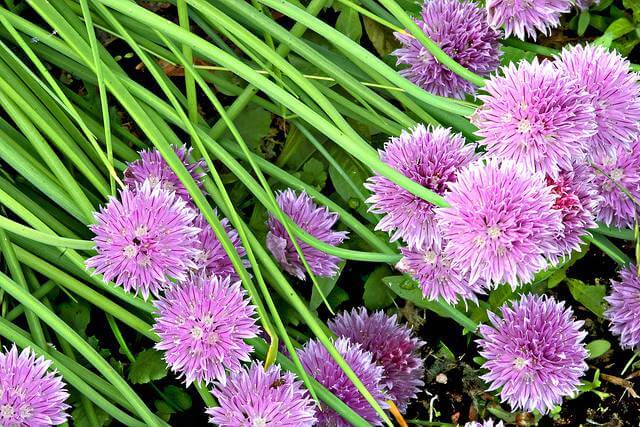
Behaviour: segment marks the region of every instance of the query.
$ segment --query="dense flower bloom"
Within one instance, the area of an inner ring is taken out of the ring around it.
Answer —
[[[380,153],[381,160],[399,172],[427,188],[441,195],[445,193],[448,183],[455,181],[459,170],[477,159],[473,146],[465,144],[464,138],[458,134],[454,134],[448,129],[439,127],[427,128],[423,125],[418,125],[410,132],[404,131],[399,137],[391,139]],[[404,189],[383,176],[377,175],[369,178],[365,186],[374,193],[367,201],[372,204],[370,211],[385,216],[376,224],[376,229],[391,233],[391,242],[401,238],[411,247],[422,248],[430,246],[434,243],[439,244],[441,240],[434,218],[434,205]]]
[[[613,334],[619,337],[620,344],[622,348],[636,349],[640,346],[640,278],[638,275],[638,268],[632,264],[619,271],[620,281],[611,280],[612,287],[610,295],[604,298],[609,304],[609,308],[605,311],[605,316],[610,322],[610,329]]]
[[[488,15],[489,25],[495,28],[504,28],[505,38],[514,35],[523,40],[528,36],[535,40],[537,30],[545,35],[549,34],[551,28],[559,27],[561,15],[570,11],[572,3],[572,0],[487,0],[486,5]]]
[[[306,372],[333,393],[343,402],[367,421],[374,425],[380,425],[381,421],[375,411],[365,399],[330,355],[322,344],[314,340],[309,340],[298,353],[301,362]],[[380,404],[385,409],[387,397],[384,392],[383,368],[372,360],[372,353],[363,350],[359,344],[353,343],[347,338],[342,337],[335,340],[334,344],[336,348],[361,381],[365,387]],[[347,427],[351,425],[330,408],[322,405],[316,414],[319,427]]]
[[[514,410],[532,411],[536,409],[542,413],[546,413],[561,402],[563,397],[571,395],[576,392],[582,376],[588,367],[585,362],[587,351],[583,342],[586,334],[581,328],[584,322],[575,320],[571,308],[565,308],[564,303],[544,296],[525,295],[511,307],[507,304],[501,308],[502,317],[490,312],[488,317],[492,325],[480,325],[479,330],[481,337],[477,342],[481,348],[480,355],[487,360],[483,366],[489,372],[481,377],[490,384],[488,391],[500,389],[501,400],[508,402]]]
[[[595,185],[602,197],[601,202],[597,208],[597,220],[609,225],[621,228],[633,227],[636,216],[640,221],[640,208],[637,203],[640,202],[640,139],[628,149],[618,145],[613,153],[609,154],[603,153],[596,153],[592,160]]]
[[[638,74],[630,70],[630,62],[615,51],[607,51],[603,46],[589,45],[584,46],[576,45],[562,50],[560,55],[555,62],[561,72],[575,78],[583,89],[593,96],[592,103],[594,107],[597,126],[597,132],[591,139],[591,144],[594,149],[610,151],[620,143],[628,147],[635,140],[640,130],[640,85],[638,85]]]
[[[502,421],[496,423],[491,419],[489,419],[482,422],[477,422],[475,421],[466,423],[463,427],[504,427],[504,425]]]
[[[167,163],[158,150],[142,150],[140,153],[140,159],[130,163],[124,173],[124,182],[132,189],[147,180],[154,186],[159,185],[164,189],[171,192],[175,192],[177,196],[188,202],[191,202],[191,198],[188,192],[180,180],[175,173]],[[173,148],[180,159],[198,185],[202,188],[202,178],[205,174],[195,171],[199,168],[206,168],[205,162],[201,160],[195,162],[191,161],[191,154],[192,148],[183,147]]]
[[[195,257],[195,261],[199,271],[203,271],[208,274],[214,274],[220,276],[231,275],[232,279],[237,279],[238,277],[230,259],[209,223],[201,214],[195,219],[195,224],[200,230],[198,236],[197,253]],[[236,230],[232,228],[227,218],[223,218],[221,222],[238,255],[242,258],[247,252],[241,244],[240,239]]]
[[[572,160],[584,157],[589,147],[589,138],[596,133],[595,113],[591,102],[592,96],[579,86],[574,79],[559,71],[550,61],[533,59],[533,62],[521,61],[517,66],[513,64],[502,68],[504,76],[491,76],[484,88],[488,94],[479,96],[484,103],[476,112],[471,120],[478,128],[476,134],[483,137],[489,155],[502,159],[510,159],[521,164],[528,169],[545,172],[555,178],[560,169],[570,169]]]
[[[146,300],[150,293],[157,296],[163,287],[170,283],[169,277],[179,282],[186,280],[188,271],[196,267],[193,258],[196,253],[196,239],[199,229],[192,225],[196,215],[195,211],[188,207],[185,201],[166,191],[146,181],[135,190],[123,189],[120,193],[120,200],[112,197],[106,206],[101,208],[100,212],[95,214],[97,223],[90,227],[95,234],[94,240],[98,254],[86,261],[87,268],[95,268],[95,273],[102,273],[105,281],[114,280],[115,284],[121,286],[127,291],[140,292]]]
[[[470,283],[482,278],[488,285],[508,282],[514,287],[532,280],[535,273],[546,267],[547,261],[543,255],[552,251],[554,238],[561,229],[561,217],[559,211],[552,209],[555,198],[542,175],[525,170],[513,162],[491,159],[474,163],[459,173],[457,182],[449,184],[451,191],[444,196],[450,207],[435,209],[442,234],[446,240],[445,253],[463,274],[470,273]]]
[[[382,381],[386,388],[388,396],[403,411],[411,399],[416,398],[416,394],[424,384],[422,380],[423,374],[423,362],[418,351],[425,343],[415,337],[412,331],[407,326],[398,324],[396,314],[390,317],[380,310],[370,315],[364,307],[359,309],[354,309],[350,312],[344,312],[334,317],[328,324],[329,329],[338,336],[349,338],[351,342],[360,344],[362,349],[372,353],[374,363],[380,364],[384,368]]]
[[[64,424],[68,417],[66,411],[70,406],[64,403],[69,396],[61,377],[52,372],[47,372],[52,362],[41,357],[37,358],[34,352],[27,348],[19,352],[14,343],[10,349],[0,353],[0,426],[43,426]]]
[[[451,260],[443,253],[441,245],[434,244],[427,249],[420,249],[400,248],[404,258],[395,266],[400,271],[409,274],[420,284],[424,297],[430,300],[436,300],[440,298],[451,304],[455,304],[459,299],[477,301],[477,294],[483,293],[482,281],[478,280],[472,283],[469,282],[469,274],[463,274],[453,266]]]
[[[485,11],[472,1],[446,0],[426,0],[422,9],[422,19],[415,22],[430,39],[434,41],[441,49],[457,62],[477,74],[487,76],[499,66],[500,49],[498,40],[501,33],[489,27]],[[393,53],[398,59],[398,64],[409,64],[408,68],[401,70],[400,74],[427,91],[442,96],[462,98],[468,93],[475,93],[475,86],[450,70],[435,59],[419,40],[407,33],[396,32],[395,36],[403,45]]]
[[[309,427],[315,424],[315,404],[303,386],[302,382],[297,380],[294,374],[288,372],[282,373],[280,367],[276,365],[270,366],[266,371],[261,363],[252,363],[248,369],[244,368],[238,372],[230,374],[226,385],[217,384],[212,393],[219,402],[219,406],[210,408],[205,412],[211,416],[209,421],[221,427],[256,427],[260,426],[289,427]]]
[[[298,196],[291,188],[277,194],[277,201],[282,211],[301,228],[316,238],[328,244],[335,246],[340,244],[347,237],[348,231],[332,231],[332,227],[337,221],[340,215],[331,212],[325,207],[318,207],[306,193],[302,191]],[[268,226],[269,230],[266,241],[268,248],[285,271],[301,280],[305,280],[305,269],[293,243],[283,225],[278,221],[274,215],[270,214],[268,220]],[[334,276],[338,269],[339,258],[325,253],[298,240],[297,242],[312,272],[318,276]]]
[[[589,166],[584,164],[575,164],[571,170],[561,171],[556,181],[547,176],[547,182],[552,188],[552,193],[557,197],[553,209],[560,211],[562,219],[562,231],[556,236],[553,251],[546,255],[554,263],[570,254],[574,250],[580,251],[583,242],[580,238],[588,234],[588,230],[597,226],[594,220],[596,208],[600,201],[597,190],[593,182],[593,175]]]
[[[224,383],[226,379],[225,368],[233,372],[241,369],[240,361],[248,361],[252,348],[243,341],[257,336],[259,329],[253,318],[255,309],[245,297],[246,292],[241,288],[241,282],[231,283],[229,276],[222,278],[217,276],[194,278],[181,286],[169,289],[162,298],[154,302],[158,317],[152,329],[160,336],[160,341],[154,348],[165,351],[164,358],[171,369],[185,379],[187,386],[195,381],[208,383],[214,380]]]

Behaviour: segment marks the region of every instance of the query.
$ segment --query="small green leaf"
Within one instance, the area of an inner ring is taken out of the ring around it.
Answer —
[[[169,399],[170,403],[181,411],[185,411],[191,408],[192,404],[192,400],[188,393],[182,388],[174,385],[169,385],[163,389],[163,393],[166,398]]]
[[[359,42],[362,35],[362,27],[359,16],[358,12],[353,9],[345,7],[340,13],[336,22],[335,29],[342,33],[348,37],[355,42]]]
[[[393,34],[393,31],[364,16],[363,18],[364,28],[367,35],[377,53],[382,57],[386,56],[395,50],[399,43]]]
[[[591,15],[590,14],[588,10],[585,10],[580,13],[578,21],[578,25],[577,32],[579,36],[582,36],[585,32],[588,27],[590,20]]]
[[[152,349],[142,351],[138,354],[135,361],[131,364],[128,379],[134,384],[143,384],[164,378],[167,374],[167,366],[165,362],[162,358],[162,353]]]
[[[574,299],[598,316],[602,318],[604,311],[604,298],[606,291],[605,285],[588,285],[579,280],[568,278],[567,282],[570,291]]]
[[[68,301],[62,303],[59,305],[60,315],[61,318],[78,333],[82,336],[86,336],[86,330],[90,321],[91,310],[89,305],[83,302],[74,302]]]
[[[241,136],[249,148],[256,152],[259,151],[261,140],[269,134],[272,117],[271,113],[264,109],[256,105],[252,104],[245,109],[244,112],[237,117],[234,122]],[[226,139],[236,142],[230,131],[227,130],[220,139]]]
[[[328,295],[327,300],[329,304],[334,311],[343,303],[349,300],[349,295],[346,291],[339,287],[335,287],[332,292]]]
[[[338,264],[339,271],[334,276],[328,277],[317,277],[318,286],[326,298],[332,293],[332,292],[337,282],[346,263],[343,261]],[[315,310],[321,305],[323,301],[319,291],[318,291],[317,287],[313,286],[312,291],[310,302],[310,309]]]
[[[604,354],[610,349],[611,345],[607,340],[600,339],[589,342],[586,347],[589,353],[589,359],[596,359]]]
[[[82,404],[77,404],[75,408],[71,413],[73,420],[73,425],[76,427],[96,427],[91,422],[88,417]],[[98,423],[98,427],[101,427],[110,424],[111,416],[104,411],[100,408],[94,405],[93,407]]]
[[[393,298],[382,279],[392,274],[392,270],[388,266],[384,265],[376,268],[368,277],[364,284],[364,291],[363,298],[365,307],[371,310],[378,310],[390,306],[393,302]]]

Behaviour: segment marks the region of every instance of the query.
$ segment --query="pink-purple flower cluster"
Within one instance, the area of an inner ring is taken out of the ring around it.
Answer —
[[[486,12],[471,0],[426,0],[423,5],[421,19],[415,22],[428,37],[436,43],[441,49],[462,66],[482,76],[487,76],[498,68],[501,53],[499,47],[499,32],[489,27]],[[441,64],[415,37],[405,32],[396,32],[395,36],[403,45],[393,53],[397,58],[398,64],[408,64],[407,68],[401,70],[400,74],[428,92],[438,95],[463,99],[466,94],[475,94],[476,87]]]
[[[65,402],[69,396],[61,377],[54,372],[48,372],[52,362],[42,357],[37,357],[31,349],[25,348],[20,353],[14,344],[10,349],[0,353],[0,426],[42,426],[59,425],[65,423],[68,417],[66,412],[69,407]]]
[[[611,292],[605,299],[609,304],[609,308],[605,311],[605,316],[610,322],[610,329],[613,334],[619,337],[620,344],[622,348],[636,349],[640,347],[640,278],[638,267],[634,265],[629,265],[619,272],[620,280],[611,280]]]

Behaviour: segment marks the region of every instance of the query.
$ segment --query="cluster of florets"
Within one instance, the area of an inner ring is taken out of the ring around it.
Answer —
[[[573,251],[582,251],[583,240],[599,222],[622,228],[636,224],[640,211],[640,144],[638,136],[640,117],[640,92],[637,75],[630,70],[629,63],[618,54],[597,46],[588,45],[566,48],[553,60],[522,61],[502,68],[501,73],[490,77],[478,98],[483,102],[472,117],[479,140],[475,146],[446,129],[420,126],[389,141],[379,157],[391,167],[442,197],[438,206],[416,197],[379,174],[369,179],[371,211],[382,216],[376,228],[390,233],[392,239],[404,242],[403,257],[396,267],[418,281],[426,298],[454,303],[461,299],[476,301],[478,294],[508,282],[514,289],[532,281],[537,273],[567,259]],[[528,296],[519,303],[502,309],[504,321],[493,315],[489,316],[494,327],[484,326],[480,329],[488,373],[484,378],[516,409],[547,411],[576,390],[586,366],[581,323],[573,320],[573,313],[551,299]],[[607,315],[625,347],[636,347],[640,342],[635,313],[627,301],[636,297],[639,280],[637,271],[625,270],[614,286]],[[510,20],[505,32],[521,32],[526,30]],[[487,3],[490,19],[500,6],[500,2]],[[546,27],[555,21],[549,17],[541,21]]]

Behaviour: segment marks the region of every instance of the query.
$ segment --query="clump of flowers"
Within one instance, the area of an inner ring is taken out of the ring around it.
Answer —
[[[638,74],[630,70],[630,62],[614,51],[608,51],[604,47],[588,44],[584,46],[578,45],[563,49],[555,63],[562,73],[575,78],[581,87],[592,96],[592,102],[595,112],[595,119],[597,123],[597,133],[591,137],[591,144],[594,149],[608,151],[620,144],[627,147],[636,140],[640,127],[640,87],[638,83]]]
[[[640,278],[638,274],[638,268],[633,265],[629,265],[619,272],[620,281],[611,280],[612,288],[609,296],[604,299],[609,303],[609,307],[605,312],[605,316],[610,322],[610,329],[613,334],[619,337],[620,344],[622,348],[635,349],[640,347]]]
[[[490,384],[488,391],[499,390],[501,399],[509,403],[514,410],[535,411],[546,413],[562,402],[563,397],[572,395],[580,384],[580,379],[588,367],[586,363],[587,351],[583,341],[586,335],[581,329],[584,322],[575,320],[571,309],[565,307],[563,303],[544,296],[525,295],[511,306],[505,304],[501,309],[502,318],[493,313],[489,313],[490,325],[480,325],[479,330],[481,337],[477,342],[481,349],[480,355],[487,360],[482,367],[489,371],[481,377]]]
[[[533,59],[533,62],[521,61],[517,66],[513,64],[502,68],[503,75],[495,75],[490,78],[484,88],[488,94],[479,96],[483,103],[472,117],[472,121],[478,128],[476,134],[484,138],[481,143],[486,144],[488,154],[493,157],[513,160],[529,170],[541,171],[555,178],[560,169],[570,169],[572,160],[578,160],[584,157],[590,147],[588,139],[596,133],[596,124],[592,96],[576,83],[575,79],[559,71],[550,61]]]
[[[139,159],[130,163],[124,173],[124,181],[133,191],[140,184],[148,180],[152,186],[158,185],[162,188],[170,192],[174,192],[181,198],[187,202],[191,202],[191,198],[188,192],[180,180],[157,149],[151,150],[141,150]],[[192,161],[191,156],[192,149],[182,146],[174,149],[177,155],[198,185],[202,188],[202,179],[205,174],[197,171],[198,168],[207,169],[204,160]]]
[[[593,176],[588,165],[582,164],[575,164],[571,170],[561,171],[556,181],[547,176],[547,182],[552,188],[552,192],[556,197],[553,209],[560,211],[562,219],[562,231],[555,237],[554,250],[547,257],[554,263],[567,256],[574,250],[581,251],[582,237],[588,234],[588,230],[597,226],[594,220],[596,208],[600,200],[598,193],[593,183]]]
[[[233,280],[237,280],[238,276],[229,257],[213,229],[203,215],[199,215],[195,221],[195,226],[199,228],[197,251],[195,258],[196,265],[199,271],[224,277],[230,275]],[[236,230],[232,228],[227,218],[222,218],[221,223],[239,256],[244,257],[246,251],[242,245],[240,239]]]
[[[59,425],[65,423],[68,417],[67,410],[70,406],[64,403],[69,396],[61,377],[52,372],[47,372],[52,362],[41,357],[37,358],[34,352],[30,348],[26,348],[19,352],[14,343],[10,349],[0,353],[0,426],[36,426]]]
[[[266,371],[261,363],[253,362],[249,368],[245,368],[230,375],[226,384],[217,384],[212,393],[218,401],[219,406],[207,409],[206,413],[211,416],[209,422],[222,427],[255,426],[302,427],[309,427],[315,424],[315,404],[303,386],[302,382],[296,379],[295,375],[287,372],[283,373],[278,365],[271,365]]]
[[[483,283],[480,279],[471,283],[467,274],[463,274],[453,266],[452,262],[442,249],[442,245],[438,245],[434,243],[429,249],[419,249],[401,248],[403,257],[396,267],[399,271],[407,273],[419,283],[424,297],[432,301],[441,298],[450,304],[455,304],[459,299],[477,301],[477,294],[483,293]]]
[[[316,238],[328,244],[335,246],[341,244],[347,237],[348,231],[334,231],[332,228],[339,218],[339,214],[330,212],[326,207],[319,207],[314,202],[304,191],[297,195],[291,188],[277,194],[276,199],[282,211],[301,228]],[[268,248],[285,271],[301,280],[305,279],[305,270],[296,249],[285,228],[274,215],[270,214],[267,223],[269,230],[266,240]],[[297,241],[308,264],[314,275],[331,277],[337,273],[340,258],[325,253],[301,241]]]
[[[547,263],[544,255],[553,251],[553,243],[562,226],[560,212],[553,209],[556,199],[541,174],[528,171],[513,162],[490,159],[474,163],[459,173],[457,182],[449,184],[450,192],[444,195],[450,207],[437,209],[436,214],[443,236],[446,240],[445,253],[462,274],[468,274],[471,284],[480,279],[490,286],[508,282],[514,287],[532,280],[536,272],[546,267]]]
[[[158,316],[152,329],[160,336],[160,342],[155,345],[156,349],[165,351],[164,357],[171,370],[179,374],[179,378],[184,377],[187,385],[194,382],[207,383],[216,380],[224,384],[226,380],[225,368],[233,372],[241,369],[240,361],[248,361],[252,348],[243,341],[257,336],[259,329],[253,317],[255,308],[246,297],[240,282],[231,283],[229,276],[222,278],[218,276],[203,276],[194,278],[181,286],[169,289],[163,297],[154,302]]]
[[[96,223],[90,227],[95,234],[94,240],[96,247],[97,255],[86,260],[86,266],[95,269],[95,273],[102,273],[105,281],[114,281],[116,285],[121,286],[128,292],[132,290],[141,293],[146,300],[150,294],[158,296],[161,290],[173,279],[178,282],[186,281],[189,270],[196,268],[193,258],[196,254],[198,228],[192,225],[196,215],[195,211],[188,207],[183,199],[176,197],[174,193],[166,191],[146,181],[134,190],[122,189],[119,199],[112,197],[104,208],[95,214]]]
[[[424,33],[440,47],[448,55],[461,65],[479,75],[486,76],[496,70],[500,63],[499,32],[488,26],[486,12],[471,1],[447,0],[426,0],[422,9],[422,20],[415,20]],[[475,86],[453,72],[436,60],[424,46],[412,34],[396,32],[395,36],[403,45],[393,53],[398,59],[398,64],[408,64],[408,68],[401,70],[400,74],[427,91],[438,95],[463,99],[466,93],[475,93]]]
[[[618,145],[612,154],[597,152],[592,159],[592,164],[594,176],[594,183],[602,198],[597,210],[597,220],[609,225],[621,228],[633,227],[636,218],[640,220],[640,208],[638,204],[640,200],[640,140],[633,143],[629,149]]]
[[[514,35],[523,40],[528,36],[535,40],[538,31],[545,35],[549,35],[551,29],[560,25],[560,16],[570,11],[572,4],[572,0],[488,0],[486,3],[489,25],[496,29],[503,28],[506,37]]]
[[[448,183],[455,182],[459,170],[477,159],[473,146],[466,145],[462,136],[442,127],[428,128],[418,124],[411,132],[404,131],[399,137],[391,139],[380,153],[381,160],[404,175],[438,194],[442,195],[446,192]],[[370,212],[385,215],[376,225],[376,229],[391,233],[391,242],[402,238],[410,247],[424,248],[441,242],[434,215],[434,205],[415,195],[382,176],[376,175],[369,178],[365,186],[374,193],[367,201],[371,205]]]
[[[466,423],[463,427],[504,427],[504,422],[500,421],[496,423],[491,419],[489,419],[482,422],[477,422],[475,421]]]
[[[343,312],[332,319],[328,324],[329,329],[338,336],[349,338],[351,342],[360,344],[362,349],[371,353],[373,362],[383,367],[383,381],[389,397],[401,410],[405,409],[410,400],[416,398],[416,394],[424,384],[422,380],[423,374],[423,362],[418,351],[425,343],[415,337],[411,329],[398,323],[396,314],[390,317],[380,310],[371,314],[363,307],[349,312]]]
[[[343,402],[367,421],[374,425],[380,425],[381,421],[375,411],[348,378],[321,343],[310,339],[298,353],[301,362],[306,372],[333,393]],[[372,359],[372,354],[362,349],[360,345],[344,337],[336,339],[334,343],[335,347],[355,373],[365,387],[380,404],[384,408],[387,397],[384,391],[383,367],[375,363]],[[349,423],[333,410],[323,405],[316,413],[319,427],[349,427]]]

